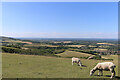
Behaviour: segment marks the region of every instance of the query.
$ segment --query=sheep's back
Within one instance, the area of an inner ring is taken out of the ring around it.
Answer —
[[[98,65],[97,65],[99,69],[107,70],[111,70],[109,69],[115,66],[114,65],[112,62],[104,62],[102,63],[98,63]]]
[[[80,61],[80,59],[78,58],[72,58],[72,61]]]

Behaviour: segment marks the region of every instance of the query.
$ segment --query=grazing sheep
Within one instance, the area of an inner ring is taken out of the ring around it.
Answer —
[[[77,66],[82,66],[82,64],[79,58],[77,58],[73,57],[72,60],[72,66],[73,64],[73,63],[77,63],[79,65]]]
[[[99,70],[99,71],[98,75],[100,75],[100,71],[102,76],[103,74],[103,70],[106,71],[110,71],[112,73],[111,78],[115,77],[115,72],[114,68],[116,67],[115,64],[114,64],[111,62],[105,62],[101,63],[98,63],[90,72],[90,76],[92,76],[95,71],[98,70]]]

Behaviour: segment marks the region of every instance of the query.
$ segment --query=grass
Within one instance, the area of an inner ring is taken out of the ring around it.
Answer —
[[[33,43],[35,44],[27,44],[23,46],[28,47],[38,47],[42,46],[51,47],[59,47],[57,46],[44,44],[37,44]]]
[[[17,40],[7,40],[5,41],[1,41],[3,42],[14,43],[23,43],[32,44],[32,42],[29,42]]]
[[[62,57],[87,57],[92,55],[90,54],[88,54],[80,52],[72,51],[67,50],[64,52],[59,54],[55,54]]]
[[[3,53],[2,55],[3,63],[3,78],[109,78],[110,77],[104,76],[100,77],[96,76],[92,76],[90,77],[89,75],[89,71],[99,62],[104,62],[101,60],[93,60],[81,59],[82,62],[84,66],[87,66],[85,67],[80,67],[75,64],[72,67],[71,62],[71,58],[61,58],[53,57],[41,56],[27,55],[11,54],[7,53]],[[111,73],[106,71],[105,70],[104,75],[111,75]],[[117,56],[114,56],[113,58],[117,60]],[[116,69],[115,70],[117,74],[118,65]],[[97,75],[97,73],[96,71],[94,75]],[[118,64],[116,63],[118,62],[114,61],[115,64]],[[111,57],[113,56],[109,56]]]

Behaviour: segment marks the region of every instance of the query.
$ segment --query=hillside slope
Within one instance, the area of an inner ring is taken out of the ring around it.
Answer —
[[[71,58],[58,58],[54,57],[40,56],[26,55],[12,54],[5,53],[1,54],[3,55],[3,70],[2,68],[3,72],[3,78],[110,78],[107,76],[109,76],[112,74],[108,71],[109,72],[105,71],[104,72],[104,76],[98,77],[100,76],[95,76],[96,75],[98,74],[97,71],[95,72],[94,76],[91,76],[89,76],[89,71],[99,62],[104,62],[101,60],[91,60],[81,59],[82,63],[83,63],[84,67],[80,67],[75,64],[73,66],[71,63]],[[116,59],[117,61],[117,55],[116,57],[114,56],[116,58],[113,62],[117,65]],[[115,70],[116,71],[116,75],[117,77],[117,73],[118,65]]]

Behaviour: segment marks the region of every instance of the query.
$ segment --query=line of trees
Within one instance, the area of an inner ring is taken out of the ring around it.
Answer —
[[[49,49],[51,48],[45,49],[46,48],[37,49],[33,48],[35,49],[24,49],[12,47],[8,47],[4,46],[2,48],[2,52],[11,53],[25,54],[32,55],[41,55],[50,56],[54,56],[54,54],[56,54],[61,53],[65,51],[64,49],[59,50],[55,49]]]

